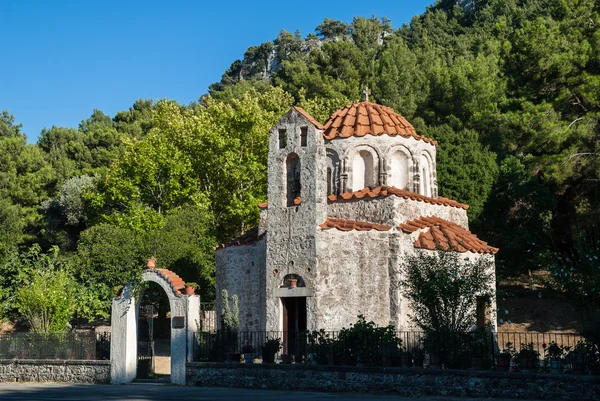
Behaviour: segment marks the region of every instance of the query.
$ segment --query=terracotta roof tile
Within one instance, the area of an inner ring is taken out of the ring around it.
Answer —
[[[295,110],[302,114],[307,120],[317,128],[323,131],[324,127],[324,126],[316,120],[302,108],[297,106],[293,106]]]
[[[435,216],[429,216],[411,220],[398,226],[406,233],[412,233],[421,229],[429,229],[420,233],[418,238],[414,244],[415,247],[433,250],[439,249],[447,251],[452,251],[465,252],[469,251],[477,253],[489,253],[496,254],[499,249],[490,246],[468,230],[457,224],[440,218]]]
[[[400,189],[390,186],[381,186],[372,189],[368,187],[359,191],[342,193],[338,196],[334,195],[329,195],[328,198],[329,202],[334,202],[341,199],[346,200],[368,198],[387,197],[393,195],[401,197],[405,199],[410,199],[438,205],[449,206],[465,209],[468,209],[468,205],[443,197],[432,198],[412,192]]]
[[[327,218],[319,227],[324,230],[331,229],[335,228],[342,231],[350,231],[354,230],[361,231],[368,231],[372,230],[383,231],[389,231],[392,227],[388,225],[384,225],[366,222],[362,222],[337,218]]]
[[[269,207],[268,206],[268,202],[262,202],[264,203],[259,203],[257,206],[262,209],[265,208]]]
[[[254,227],[236,239],[232,241],[222,244],[215,246],[214,249],[215,250],[223,249],[232,246],[251,245],[261,240],[266,234],[266,232],[260,235],[259,236],[259,231],[258,227]]]
[[[437,147],[437,142],[431,139],[418,135],[413,126],[403,117],[391,108],[367,101],[363,101],[345,107],[333,113],[323,127],[325,131],[323,135],[326,139],[345,138],[352,136],[363,136],[369,134],[376,136],[386,134],[392,136],[399,135],[405,137],[411,137],[431,144]]]
[[[185,287],[185,283],[182,278],[175,273],[167,269],[155,269],[165,280],[169,282],[171,286],[176,292],[183,293]]]

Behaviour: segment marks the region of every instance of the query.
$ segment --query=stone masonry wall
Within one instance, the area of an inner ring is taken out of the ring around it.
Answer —
[[[367,319],[384,326],[390,324],[390,279],[389,275],[390,243],[390,236],[389,232],[367,231],[352,231],[346,232],[332,229],[320,231],[317,238],[318,260],[315,284],[315,293],[317,305],[316,328],[328,330],[338,330],[344,327],[348,327],[357,321],[357,316],[362,313]]]
[[[580,401],[594,401],[600,399],[600,378],[596,376],[555,375],[517,372],[513,373],[448,370],[434,370],[414,368],[367,368],[334,366],[238,364],[188,363],[187,372],[187,384],[192,386],[213,387],[250,388],[297,391],[358,392],[368,393],[391,394],[413,397],[439,396],[532,399]]]
[[[230,296],[237,295],[240,307],[239,319],[241,331],[260,331],[265,330],[262,325],[265,305],[265,280],[264,276],[266,255],[266,241],[264,237],[262,240],[252,245],[240,246],[232,246],[216,251],[216,273],[217,303],[217,322],[220,326],[220,312],[222,308],[221,290],[226,288]]]
[[[334,217],[380,224],[392,225],[394,227],[404,223],[409,220],[415,219],[424,216],[436,216],[462,226],[468,230],[468,219],[466,210],[450,206],[435,205],[420,201],[405,199],[392,195],[388,197],[372,198],[373,199],[364,198],[359,200],[339,201],[332,202],[328,204],[328,217]]]
[[[57,382],[105,384],[110,382],[110,361],[62,361],[40,360],[0,360],[0,382]]]

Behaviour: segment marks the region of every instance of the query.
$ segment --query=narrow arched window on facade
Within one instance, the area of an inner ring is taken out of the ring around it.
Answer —
[[[369,151],[361,150],[354,157],[352,163],[352,191],[356,191],[364,189],[366,187],[373,187],[375,182],[374,173],[374,163],[373,156]]]
[[[294,203],[294,199],[301,196],[301,171],[300,160],[298,156],[294,152],[287,157],[286,164],[286,198],[287,206],[292,206]]]
[[[333,193],[332,188],[333,188],[332,181],[332,171],[330,167],[327,167],[327,195],[329,195]]]
[[[390,175],[388,184],[397,188],[403,190],[407,189],[409,177],[408,176],[409,171],[408,169],[409,163],[409,159],[405,152],[397,151],[391,154],[390,161]]]
[[[431,189],[431,168],[429,160],[425,155],[421,155],[420,160],[420,194],[430,197],[432,196]]]

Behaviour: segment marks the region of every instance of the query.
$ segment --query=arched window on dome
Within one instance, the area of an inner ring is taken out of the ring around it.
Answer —
[[[420,194],[430,197],[432,196],[432,189],[431,166],[430,159],[423,154],[420,157],[420,161],[419,165],[420,171]]]
[[[294,199],[301,196],[301,169],[300,160],[297,154],[292,153],[288,155],[286,162],[286,198],[287,206],[292,206],[294,203]]]
[[[399,189],[406,190],[409,182],[409,156],[404,152],[400,150],[395,150],[390,156],[390,173],[389,178],[388,185],[395,187]]]
[[[366,187],[374,187],[374,161],[372,153],[366,150],[361,150],[356,153],[352,161],[352,191],[358,191],[363,189]]]

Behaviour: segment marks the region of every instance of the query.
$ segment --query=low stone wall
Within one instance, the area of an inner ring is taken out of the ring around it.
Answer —
[[[94,383],[101,384],[110,382],[110,361],[96,361],[74,360],[70,361],[58,360],[0,360],[0,382],[58,382],[81,383]]]
[[[332,366],[237,364],[213,363],[187,363],[187,385],[210,387],[233,387],[288,390],[379,393],[396,394],[404,396],[443,396],[511,398],[522,399],[600,400],[600,377],[594,376],[555,375],[538,373],[465,371],[455,370],[436,370],[409,368],[365,368]]]

